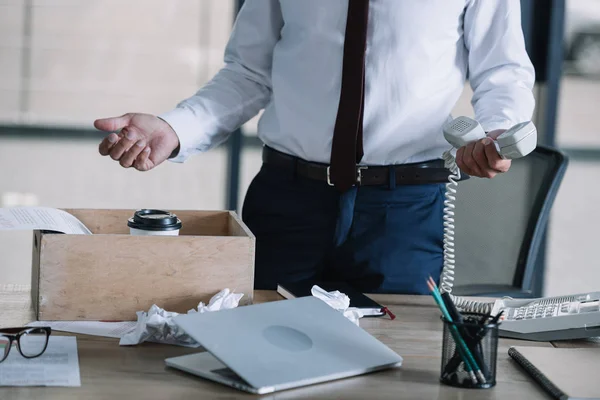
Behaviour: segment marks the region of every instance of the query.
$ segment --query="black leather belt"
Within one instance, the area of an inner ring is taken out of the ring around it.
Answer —
[[[390,173],[395,173],[395,180],[397,185],[403,185],[437,183],[444,183],[448,182],[449,171],[444,166],[444,161],[439,159],[417,163],[388,166],[357,166],[356,171],[356,186],[363,186],[386,185],[390,183]],[[315,180],[326,182],[332,186],[329,177],[329,166],[325,164],[310,162],[278,151],[264,145],[262,157],[263,163],[293,171],[299,176]]]

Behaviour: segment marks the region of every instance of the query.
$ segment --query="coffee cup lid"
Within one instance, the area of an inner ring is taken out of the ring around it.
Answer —
[[[178,219],[176,215],[167,211],[152,209],[140,209],[135,212],[133,217],[128,219],[128,226],[135,229],[151,231],[167,231],[180,229],[182,227],[182,223],[180,219]]]

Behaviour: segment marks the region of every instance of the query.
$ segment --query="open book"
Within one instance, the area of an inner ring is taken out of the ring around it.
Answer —
[[[14,208],[0,208],[0,230],[38,230],[53,231],[68,234],[83,234],[88,235],[92,233],[85,225],[74,216],[62,210],[46,207],[16,207]]]

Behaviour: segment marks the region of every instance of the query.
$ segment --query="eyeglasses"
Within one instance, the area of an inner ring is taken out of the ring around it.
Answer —
[[[19,353],[25,358],[36,358],[43,354],[47,348],[49,336],[51,335],[51,327],[23,327],[21,328],[0,328],[0,362],[2,362],[7,358],[12,346],[16,343]]]

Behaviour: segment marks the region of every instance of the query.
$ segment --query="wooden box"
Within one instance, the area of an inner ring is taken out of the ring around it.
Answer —
[[[35,231],[33,244],[32,299],[38,320],[137,320],[136,311],[146,311],[154,304],[169,311],[184,313],[198,306],[199,302],[208,303],[211,297],[225,288],[244,294],[239,305],[251,304],[253,298],[255,238],[235,213],[226,211],[185,211],[169,210],[177,215],[183,223],[179,236],[130,236],[127,221],[136,210],[66,209],[90,229],[94,235],[70,235]]]

